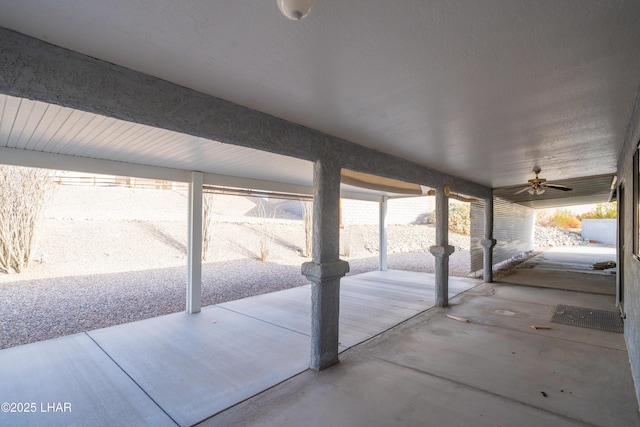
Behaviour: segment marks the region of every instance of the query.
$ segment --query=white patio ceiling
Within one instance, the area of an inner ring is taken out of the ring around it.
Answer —
[[[0,25],[59,46],[173,82],[344,139],[494,188],[517,186],[532,178],[531,169],[538,164],[549,181],[600,179],[615,173],[618,153],[623,143],[640,80],[640,2],[587,0],[469,0],[431,1],[317,0],[311,15],[297,23],[281,17],[274,1],[176,1],[32,0],[0,0]],[[48,145],[32,140],[25,148],[168,167],[193,169],[310,186],[311,166],[307,162],[178,135],[168,137],[161,130],[130,131],[126,139],[108,147],[96,139],[79,142],[72,133]],[[111,119],[93,119],[89,122],[98,135]],[[70,119],[87,120],[91,117],[75,112]],[[3,120],[2,129],[15,126]],[[603,190],[599,187],[596,198],[601,201]]]
[[[0,147],[96,159],[106,159],[125,163],[138,164],[191,171],[201,171],[260,180],[287,182],[295,185],[312,186],[312,164],[306,161],[248,148],[226,144],[139,124],[128,122],[51,104],[3,95],[0,95]]]
[[[207,184],[217,186],[296,195],[311,195],[313,183],[313,165],[308,161],[244,147],[227,144],[140,124],[128,122],[52,104],[4,95],[0,94],[0,164],[5,163],[29,166],[46,166],[85,172],[120,174],[181,181],[189,179],[188,171],[207,171]],[[366,200],[378,200],[383,195],[391,197],[408,197],[404,194],[361,188],[342,184],[342,197]],[[102,162],[83,162],[79,159],[104,160],[121,163],[118,167]]]

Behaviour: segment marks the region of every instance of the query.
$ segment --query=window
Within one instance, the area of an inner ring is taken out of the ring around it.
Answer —
[[[633,254],[640,260],[640,164],[639,166],[640,158],[640,148],[636,150],[633,159]]]

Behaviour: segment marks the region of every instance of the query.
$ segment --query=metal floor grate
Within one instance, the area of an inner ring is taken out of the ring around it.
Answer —
[[[551,322],[571,325],[588,328],[611,332],[622,333],[624,332],[622,319],[617,311],[610,311],[579,307],[557,304]]]

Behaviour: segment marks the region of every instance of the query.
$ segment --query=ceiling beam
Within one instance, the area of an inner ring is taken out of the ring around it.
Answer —
[[[191,171],[162,167],[99,159],[42,152],[3,147],[0,147],[0,164],[48,169],[59,171],[66,171],[105,175],[111,175],[186,183],[190,181]],[[278,193],[303,196],[313,196],[313,188],[308,186],[240,177],[209,173],[203,173],[203,184],[214,186],[268,193]],[[378,202],[382,200],[382,195],[371,193],[363,193],[342,188],[341,197],[347,199]]]
[[[75,156],[0,147],[0,164],[56,170],[140,178],[186,183],[190,181],[192,171],[124,162]],[[208,173],[207,173],[203,177],[204,184],[223,187],[254,190],[262,192],[273,192],[306,195],[313,194],[313,188],[308,186],[296,185],[285,183]],[[355,197],[357,194],[346,193]]]
[[[0,147],[0,164],[56,170],[108,175],[164,180],[176,182],[189,182],[191,172],[177,169],[145,165],[116,161],[81,157],[4,147]]]

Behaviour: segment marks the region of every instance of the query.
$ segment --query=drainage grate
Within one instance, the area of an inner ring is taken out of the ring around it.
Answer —
[[[551,322],[571,325],[588,328],[611,332],[623,333],[623,322],[618,312],[571,306],[558,304],[555,309]]]

